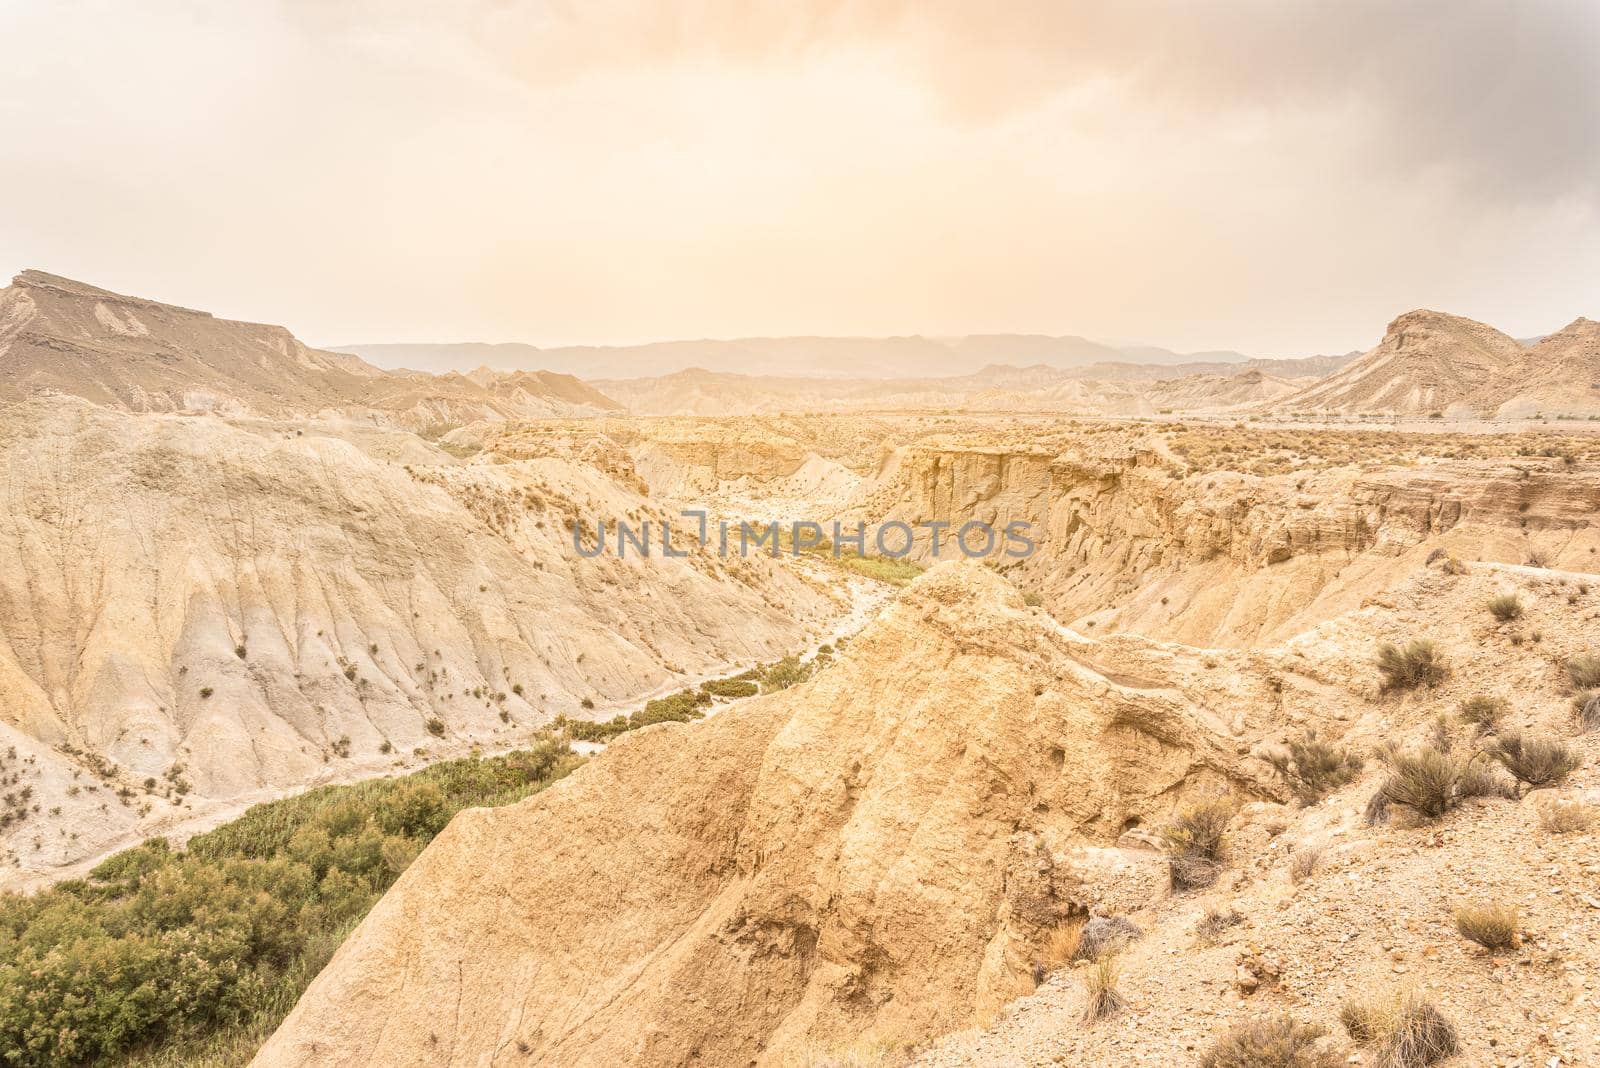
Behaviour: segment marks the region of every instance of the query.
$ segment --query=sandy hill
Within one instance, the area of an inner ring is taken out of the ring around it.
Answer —
[[[1175,410],[1224,410],[1276,402],[1295,393],[1306,384],[1270,375],[1258,369],[1232,375],[1193,375],[1152,384],[1146,391],[1146,400],[1158,409]]]
[[[126,412],[56,395],[10,405],[0,420],[0,600],[0,741],[36,762],[35,813],[3,830],[10,862],[41,870],[71,862],[205,808],[326,779],[378,773],[424,748],[437,755],[479,744],[508,744],[556,715],[601,716],[700,673],[794,652],[835,611],[833,598],[765,559],[579,557],[572,549],[569,521],[675,514],[673,505],[650,497],[625,453],[576,422],[565,436],[508,455],[485,450],[466,462],[412,434],[373,428]],[[171,796],[179,778],[193,788],[185,798]]]
[[[1429,717],[1482,690],[1515,694],[1514,725],[1567,729],[1563,659],[1600,642],[1589,589],[1567,576],[1478,568],[1463,576],[1424,566],[1384,597],[1270,650],[1212,653],[1123,635],[1097,642],[1058,625],[985,568],[949,563],[922,577],[826,671],[796,689],[742,703],[701,724],[660,726],[632,733],[559,786],[512,808],[464,812],[426,851],[341,948],[254,1062],[260,1068],[410,1064],[708,1065],[897,1064],[921,1049],[928,1065],[1181,1064],[1231,1021],[1282,1008],[1331,1025],[1341,998],[1419,982],[1458,1024],[1469,1063],[1582,1063],[1600,1050],[1593,1027],[1574,1028],[1600,954],[1582,872],[1596,873],[1582,840],[1538,836],[1535,800],[1480,799],[1440,826],[1363,825],[1360,810],[1382,772],[1375,768],[1325,802],[1298,809],[1261,755],[1302,727],[1357,748],[1425,736]],[[1087,913],[1128,916],[1146,935],[1127,952],[1125,1016],[1085,1029],[1078,977],[1041,970],[1052,930]],[[1233,806],[1224,874],[1208,893],[1173,893],[1149,833],[1188,799],[1228,796]],[[1464,901],[1498,898],[1527,903],[1530,946],[1502,967],[1482,958],[1450,929],[1449,908]],[[1375,642],[1436,636],[1457,669],[1440,691],[1405,698],[1380,694],[1371,658]],[[1531,656],[1480,607],[1493,592],[1518,588],[1551,646]],[[1205,901],[1238,920],[1201,942],[1194,933]],[[1324,871],[1291,881],[1290,856],[1325,849]]]
[[[485,418],[593,414],[621,409],[616,403],[570,376],[522,373],[484,386],[459,375],[447,378],[385,372],[352,355],[310,349],[283,327],[219,319],[207,313],[112,292],[31,269],[20,273],[0,295],[0,399],[17,399],[46,389],[133,411],[216,411],[272,417],[347,416],[420,430],[433,430]]]
[[[511,809],[474,811],[452,824],[352,936],[257,1059],[258,1066],[487,1063],[514,1050],[524,1062],[581,1065],[777,1064],[813,1043],[867,1032],[910,1039],[948,1029],[1009,1001],[1048,927],[1086,905],[1095,858],[1077,847],[1113,841],[1126,826],[1162,813],[1178,798],[1211,787],[1264,797],[1274,789],[1243,754],[1270,725],[1267,679],[1259,672],[1205,671],[1197,654],[1131,641],[1101,648],[1024,608],[1020,593],[980,566],[950,564],[925,576],[844,651],[841,661],[807,685],[737,706],[694,728],[635,731],[552,792]]]
[[[1352,414],[1375,413],[1425,414],[1434,411],[1471,410],[1473,398],[1486,387],[1523,365],[1524,347],[1511,337],[1473,320],[1420,309],[1397,317],[1389,326],[1382,343],[1340,371],[1280,402],[1284,409]]]
[[[1600,414],[1600,322],[1580,317],[1562,330],[1541,339],[1526,351],[1520,366],[1502,380],[1492,382],[1473,398],[1477,406],[1502,418],[1526,417],[1538,414],[1588,417]]]

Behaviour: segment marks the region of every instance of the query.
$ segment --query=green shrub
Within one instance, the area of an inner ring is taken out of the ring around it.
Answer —
[[[503,804],[523,798],[570,772],[580,762],[562,742],[546,738],[529,750],[490,760],[469,759],[440,764],[409,776],[313,789],[292,798],[253,807],[237,820],[192,839],[181,853],[156,839],[107,859],[82,880],[66,882],[33,895],[0,894],[0,1063],[64,1065],[126,1062],[133,1056],[170,1064],[208,1062],[215,1051],[226,1050],[228,1063],[243,1063],[283,1017],[344,936],[455,812],[466,806]]]
[[[791,655],[758,670],[762,693],[770,693],[786,689],[806,680],[812,672],[814,666],[809,662],[802,662],[798,656]]]
[[[751,678],[741,676],[731,678],[712,680],[702,683],[700,689],[713,697],[736,699],[755,695],[760,692],[760,685]]]
[[[1359,756],[1320,740],[1314,731],[1308,731],[1302,737],[1286,741],[1284,752],[1269,755],[1269,762],[1288,783],[1303,806],[1313,804],[1329,792],[1354,780],[1360,773],[1363,763]]]
[[[1318,1043],[1328,1032],[1321,1026],[1301,1023],[1286,1013],[1253,1019],[1236,1024],[1202,1053],[1199,1063],[1202,1068],[1340,1068],[1343,1062],[1336,1052],[1322,1048]]]
[[[1523,614],[1523,609],[1519,599],[1515,593],[1502,593],[1491,598],[1488,603],[1488,607],[1492,615],[1501,622],[1509,622],[1520,618]]]
[[[1382,691],[1409,690],[1421,686],[1434,687],[1448,677],[1448,665],[1432,640],[1416,639],[1402,647],[1386,642],[1379,645],[1377,652],[1377,665],[1383,680],[1381,687]]]

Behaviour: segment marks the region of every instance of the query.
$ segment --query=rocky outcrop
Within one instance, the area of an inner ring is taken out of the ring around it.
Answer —
[[[1600,479],[1559,459],[1461,460],[1364,470],[1342,467],[1300,475],[1261,476],[1233,471],[1187,472],[1155,436],[1100,434],[1060,446],[1008,448],[927,444],[905,448],[893,478],[873,489],[889,506],[861,511],[866,521],[901,521],[917,529],[912,559],[931,560],[933,534],[924,524],[945,523],[943,558],[952,555],[949,532],[974,519],[1001,528],[1012,522],[1029,523],[1036,549],[1028,559],[996,561],[1020,586],[1040,592],[1054,611],[1084,627],[1111,627],[1212,646],[1272,642],[1355,606],[1437,548],[1472,558],[1521,563],[1535,547],[1559,565],[1589,568],[1600,537],[1593,518],[1600,503]]]
[[[406,1064],[723,1065],[780,1064],[810,1046],[867,1037],[910,1042],[966,1024],[1031,986],[1031,965],[1050,926],[1102,899],[1096,879],[1128,868],[1083,851],[1084,844],[1109,845],[1125,827],[1166,814],[1183,797],[1225,791],[1261,796],[1277,789],[1247,752],[1270,724],[1275,692],[1265,672],[1207,672],[1197,654],[1122,638],[1112,647],[1084,640],[1025,608],[1017,591],[978,564],[949,564],[921,578],[826,671],[797,688],[742,704],[703,723],[636,730],[557,787],[512,808],[466,812],[429,848],[346,943],[255,1061],[258,1068]]]

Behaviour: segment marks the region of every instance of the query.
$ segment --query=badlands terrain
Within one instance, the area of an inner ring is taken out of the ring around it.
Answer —
[[[1401,314],[1368,354],[1297,361],[1151,353],[1050,338],[675,344],[648,378],[616,350],[565,350],[585,381],[534,366],[457,367],[439,346],[343,354],[307,347],[281,328],[229,321],[29,270],[0,295],[0,443],[6,470],[0,545],[0,741],[6,805],[0,881],[18,891],[0,923],[0,1056],[18,1064],[513,1065],[1583,1064],[1600,1062],[1600,744],[1600,527],[1600,325],[1585,319],[1529,343],[1436,311]],[[367,893],[269,1007],[220,1006],[204,1026],[251,1021],[236,1044],[189,1059],[199,1024],[132,1009],[113,1026],[80,1014],[111,981],[61,918],[119,901],[159,929],[167,858],[201,830],[198,865],[245,807],[319,785],[358,791],[497,753],[541,751],[534,793],[470,793],[472,805],[351,874],[292,839],[321,886],[362,878]],[[718,553],[696,542],[687,508],[732,521],[905,524],[905,559]],[[595,520],[668,523],[685,556],[577,552]],[[1031,555],[962,559],[948,534],[971,522],[1031,531]],[[1232,1028],[1289,1019],[1297,1060],[1227,1052]],[[874,351],[916,374],[854,379]],[[1502,938],[1466,912],[1497,907]]]

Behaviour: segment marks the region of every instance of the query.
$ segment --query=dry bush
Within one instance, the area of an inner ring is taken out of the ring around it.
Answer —
[[[1058,924],[1052,928],[1046,939],[1042,955],[1042,960],[1047,972],[1056,970],[1077,959],[1087,918],[1081,916]]]
[[[1553,799],[1539,805],[1537,809],[1540,826],[1547,834],[1586,833],[1595,825],[1597,817],[1594,809],[1577,800],[1563,799]]]
[[[1114,953],[1107,953],[1098,959],[1085,973],[1083,981],[1086,997],[1086,1002],[1082,1020],[1085,1025],[1091,1025],[1120,1011],[1127,1006],[1127,1001],[1116,988],[1119,971]]]
[[[1466,565],[1458,558],[1452,555],[1446,558],[1445,562],[1442,566],[1442,570],[1447,574],[1454,575],[1462,575],[1467,573],[1468,569]]]
[[[1585,731],[1600,729],[1600,690],[1584,690],[1575,695],[1572,703],[1574,712],[1577,718],[1579,729]]]
[[[1565,743],[1553,737],[1515,731],[1501,733],[1487,748],[1486,752],[1504,767],[1519,782],[1530,788],[1551,785],[1559,782],[1579,766],[1579,758]]]
[[[1321,864],[1325,849],[1320,845],[1308,845],[1296,849],[1291,858],[1290,876],[1293,883],[1298,884],[1304,881],[1317,871]]]
[[[1523,608],[1519,599],[1515,593],[1502,593],[1491,598],[1488,602],[1489,611],[1499,622],[1510,622],[1521,618],[1523,614]]]
[[[1394,1018],[1392,1029],[1379,1043],[1377,1060],[1381,1068],[1423,1068],[1456,1053],[1459,1045],[1455,1029],[1448,1019],[1432,1004],[1416,995],[1409,995],[1401,1000]]]
[[[1073,959],[1094,961],[1120,950],[1143,936],[1143,931],[1131,921],[1121,916],[1093,917],[1084,926]]]
[[[1286,1014],[1257,1018],[1236,1024],[1202,1053],[1199,1064],[1203,1068],[1336,1068],[1344,1062],[1337,1052],[1322,1047],[1318,1041],[1328,1033],[1324,1027],[1302,1023]]]
[[[1389,642],[1380,643],[1377,650],[1377,667],[1383,679],[1380,689],[1384,692],[1415,689],[1420,686],[1434,687],[1448,677],[1448,664],[1431,639],[1414,639],[1401,648]]]
[[[1204,904],[1204,915],[1197,925],[1196,930],[1197,940],[1202,944],[1210,944],[1225,930],[1237,925],[1243,921],[1243,915],[1230,907],[1215,901],[1209,901]]]
[[[1285,751],[1269,755],[1268,760],[1289,785],[1303,805],[1314,804],[1329,792],[1354,780],[1360,773],[1363,763],[1358,755],[1320,740],[1314,731],[1308,730],[1302,737],[1284,742]]]
[[[1409,752],[1402,752],[1391,747],[1379,750],[1379,757],[1387,764],[1388,774],[1367,804],[1366,821],[1369,825],[1383,822],[1392,806],[1400,806],[1416,819],[1425,821],[1439,819],[1469,797],[1496,796],[1515,796],[1514,791],[1492,773],[1479,756],[1466,756],[1452,752],[1437,737]]]
[[[904,1056],[896,1056],[892,1047],[882,1042],[862,1042],[850,1047],[841,1049],[829,1049],[813,1046],[803,1051],[796,1063],[798,1068],[886,1068],[890,1065],[904,1063]]]
[[[1548,552],[1541,550],[1533,550],[1528,553],[1526,559],[1526,566],[1543,569],[1548,569],[1552,563],[1552,556]]]
[[[1567,673],[1574,690],[1591,690],[1600,689],[1600,657],[1589,655],[1580,655],[1569,660],[1567,664]]]
[[[1396,1005],[1387,999],[1374,998],[1364,1000],[1343,1002],[1339,1011],[1340,1023],[1352,1040],[1363,1045],[1379,1040],[1393,1030]]]
[[[1520,917],[1516,908],[1492,903],[1487,905],[1458,908],[1453,915],[1458,932],[1467,939],[1493,952],[1512,949],[1520,943]]]
[[[1455,1029],[1437,1008],[1417,995],[1408,993],[1399,997],[1385,996],[1346,1002],[1340,1007],[1340,1021],[1353,1040],[1361,1044],[1376,1044],[1376,1064],[1381,1068],[1423,1068],[1455,1053],[1459,1047]]]
[[[1232,815],[1232,806],[1223,798],[1192,805],[1176,813],[1170,823],[1161,830],[1161,836],[1168,849],[1169,879],[1172,889],[1176,891],[1208,886],[1214,882],[1221,867],[1226,829]]]
[[[1473,726],[1481,733],[1487,734],[1494,733],[1508,709],[1508,702],[1502,698],[1478,695],[1466,700],[1461,706],[1460,715],[1463,722]]]

